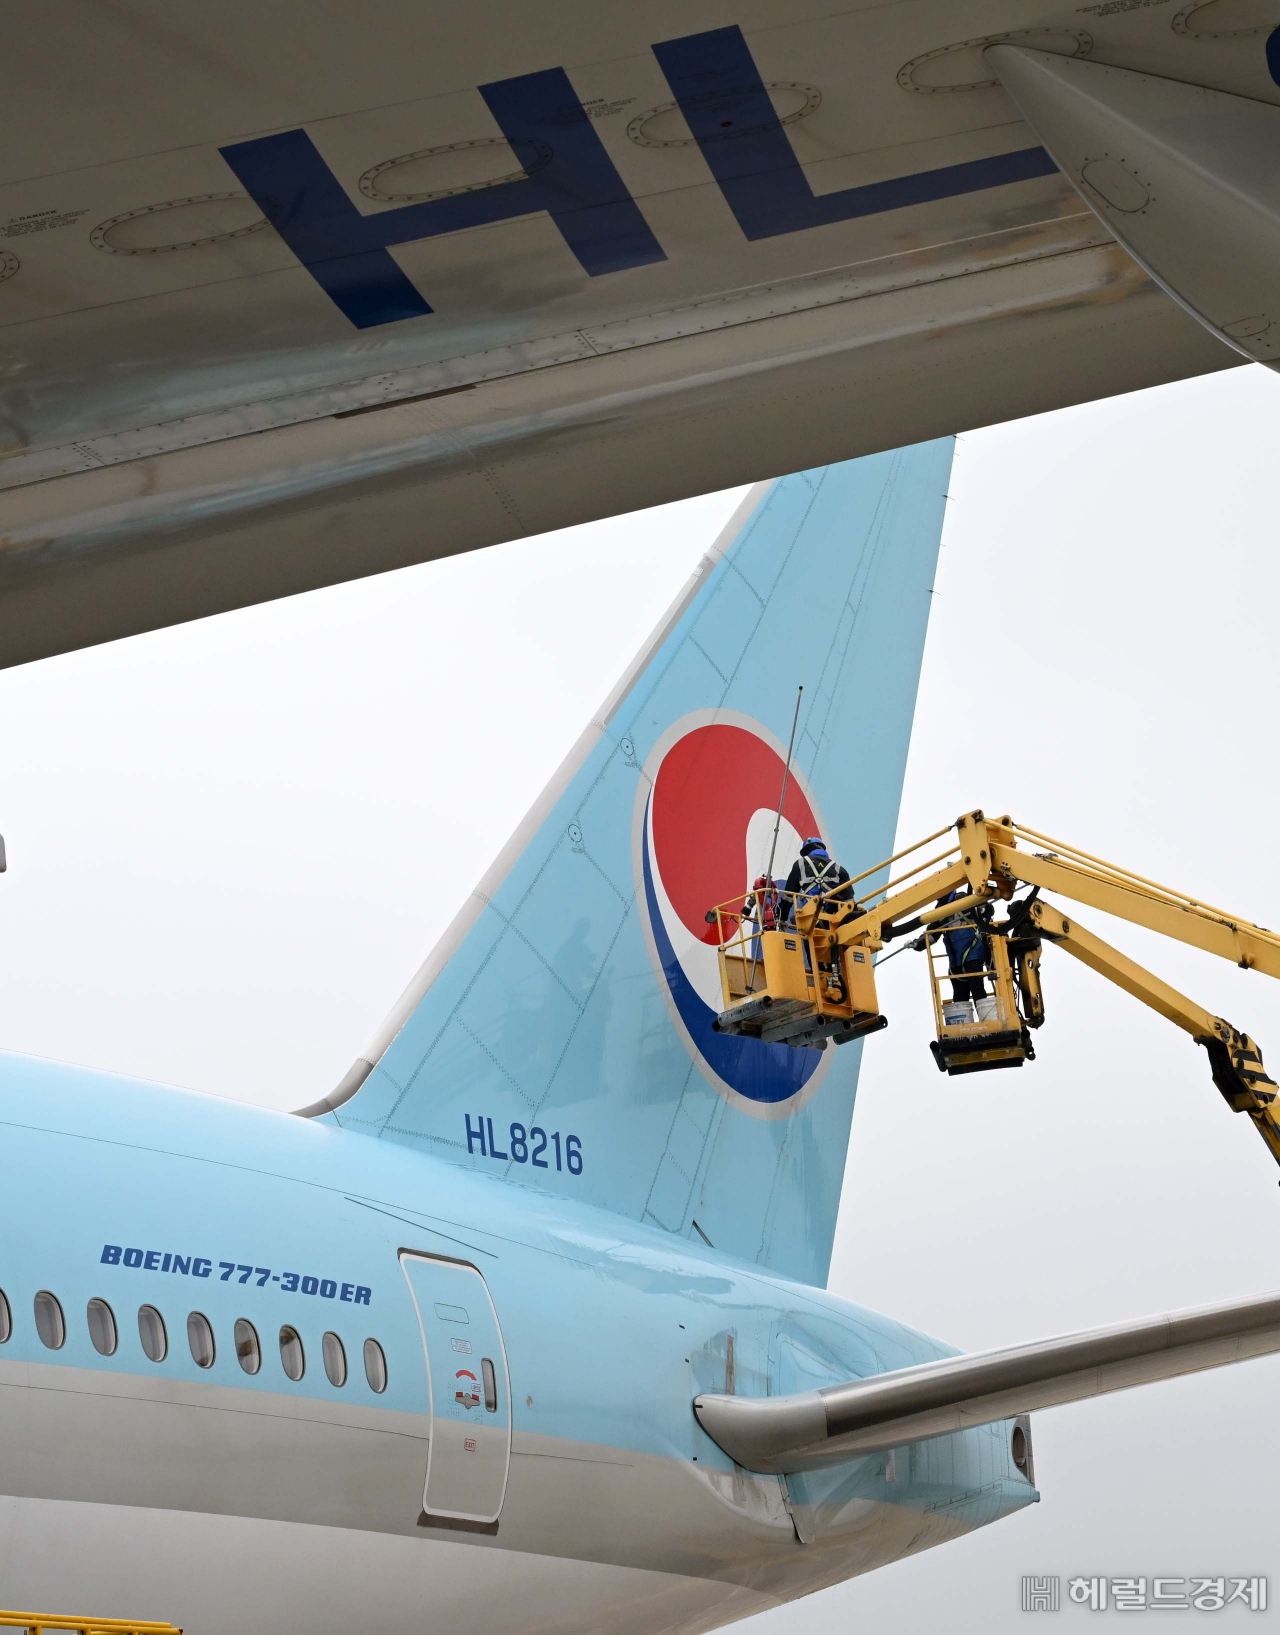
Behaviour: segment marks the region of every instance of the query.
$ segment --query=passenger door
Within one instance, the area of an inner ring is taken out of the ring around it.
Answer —
[[[511,1417],[509,1376],[499,1322],[483,1276],[469,1263],[402,1251],[400,1258],[418,1314],[425,1349],[430,1391],[431,1430],[423,1500],[424,1516],[496,1527],[504,1498],[510,1461]]]

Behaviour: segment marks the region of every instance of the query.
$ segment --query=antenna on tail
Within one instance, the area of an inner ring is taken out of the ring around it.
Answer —
[[[769,887],[772,887],[774,865],[789,777],[789,772],[803,691],[803,685],[799,685],[797,698],[788,748],[781,791],[766,876]]]

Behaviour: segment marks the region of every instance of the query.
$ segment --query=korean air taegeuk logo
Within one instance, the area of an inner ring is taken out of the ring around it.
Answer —
[[[662,736],[647,759],[637,797],[633,843],[641,919],[662,992],[672,1019],[703,1074],[730,1102],[759,1117],[784,1116],[809,1098],[825,1073],[825,1053],[713,1032],[712,1023],[723,1007],[714,926],[706,923],[706,912],[715,905],[743,896],[767,866],[784,774],[785,749],[761,723],[735,712],[702,710],[683,717]],[[805,836],[825,833],[816,804],[792,764],[773,874],[786,875]]]

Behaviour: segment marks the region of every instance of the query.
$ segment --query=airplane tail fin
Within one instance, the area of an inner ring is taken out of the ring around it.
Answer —
[[[774,875],[786,874],[804,837],[818,833],[854,875],[892,850],[953,449],[949,438],[788,476],[753,489],[342,1085],[305,1114],[624,1214],[811,1283],[826,1282],[862,1046],[802,1050],[712,1032],[720,1004],[717,959],[705,910],[746,890],[767,865],[798,685],[804,689]]]

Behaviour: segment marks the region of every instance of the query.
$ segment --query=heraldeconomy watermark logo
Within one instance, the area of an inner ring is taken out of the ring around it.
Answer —
[[[1067,1606],[1093,1611],[1192,1610],[1204,1612],[1221,1611],[1235,1603],[1252,1612],[1266,1612],[1268,1605],[1268,1579],[1264,1576],[1149,1577],[1085,1576],[1023,1575],[1021,1601],[1023,1612],[1056,1612]],[[1066,1586],[1065,1602],[1062,1592],[1063,1582]]]

